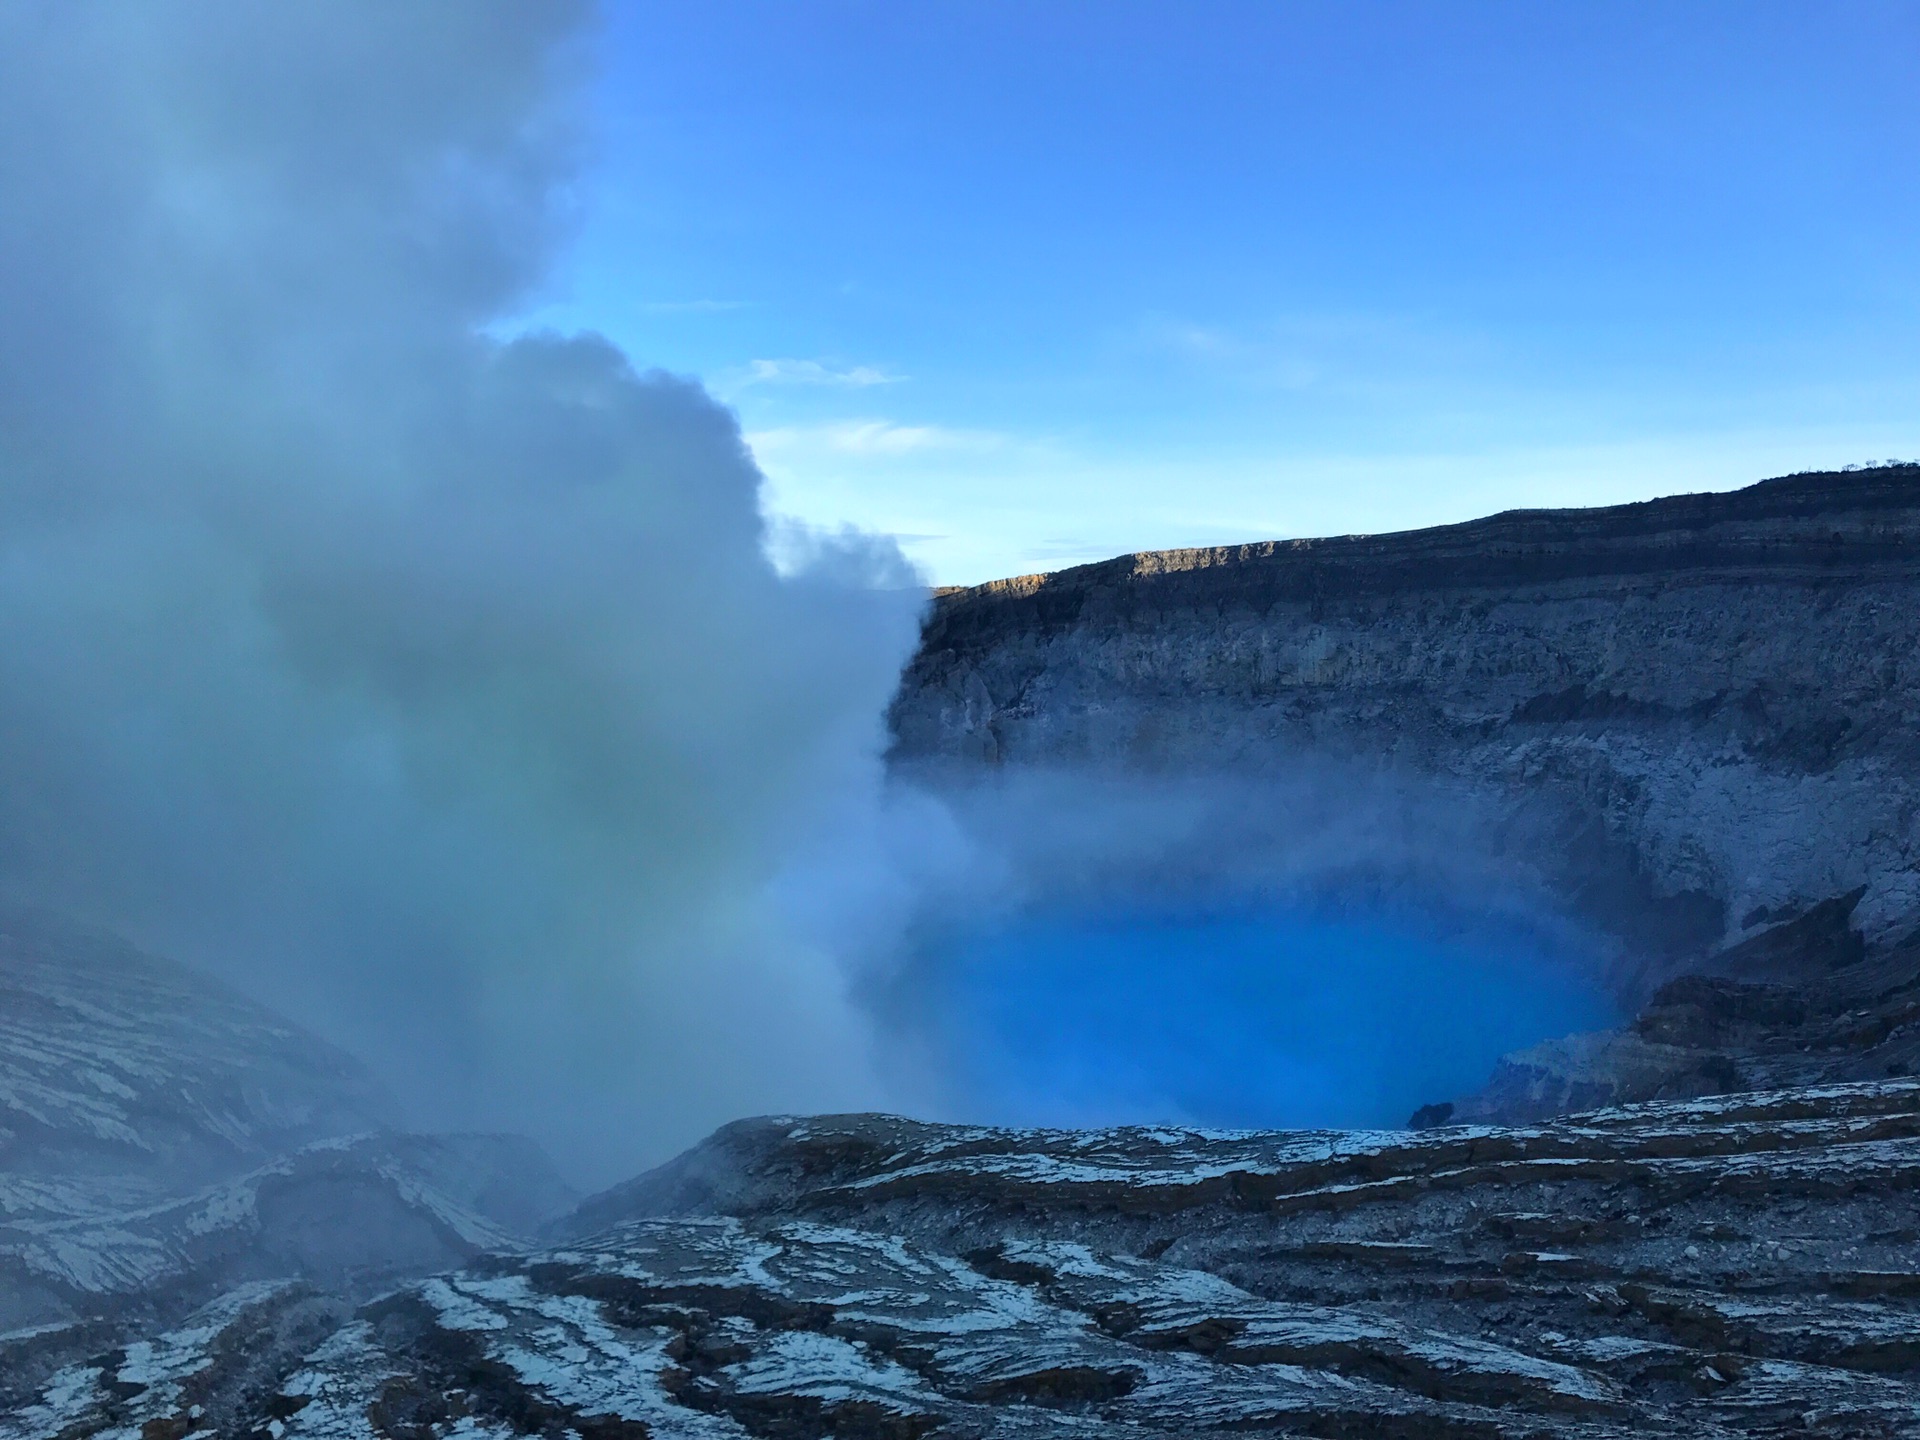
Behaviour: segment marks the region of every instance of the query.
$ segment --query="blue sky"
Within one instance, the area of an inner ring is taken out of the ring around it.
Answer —
[[[1741,484],[1780,471],[1920,453],[1920,5],[1892,4],[1133,3],[729,0],[720,4],[611,4],[601,41],[593,162],[580,197],[581,229],[539,320],[605,330],[643,364],[697,375],[737,409],[769,480],[769,509],[816,523],[891,531],[936,582],[965,583],[1138,549],[1429,525],[1519,505],[1590,504]]]

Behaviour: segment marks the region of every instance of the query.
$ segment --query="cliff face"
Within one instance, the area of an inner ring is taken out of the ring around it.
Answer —
[[[1865,886],[1853,920],[1875,942],[1898,940],[1920,922],[1920,465],[1774,478],[1740,491],[1589,510],[1515,512],[1428,531],[1143,554],[939,594],[891,715],[897,764],[1070,766],[1122,772],[1251,774],[1333,758],[1426,778],[1528,822],[1509,829],[1571,909],[1611,929],[1658,974],[1829,898]]]

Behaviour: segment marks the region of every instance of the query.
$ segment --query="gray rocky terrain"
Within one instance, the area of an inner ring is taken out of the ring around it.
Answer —
[[[398,1111],[360,1064],[263,1008],[174,962],[150,956],[115,938],[40,911],[0,912],[0,1175],[122,1186],[146,1196],[179,1193],[251,1168],[316,1140],[394,1127]]]
[[[429,1273],[531,1233],[572,1198],[535,1145],[511,1136],[418,1136],[399,1131],[394,1104],[356,1061],[264,1008],[178,964],[144,954],[121,941],[41,913],[0,914],[0,1329],[77,1321],[150,1322],[255,1279],[306,1278],[349,1294],[397,1275]]]
[[[1820,904],[1718,953],[1659,987],[1629,1025],[1617,1031],[1559,1037],[1502,1059],[1486,1089],[1434,1119],[1524,1120],[1581,1110],[1626,1099],[1676,1098],[1802,1084],[1897,1077],[1920,1073],[1920,943],[1873,946],[1848,922],[1858,892]]]
[[[0,1436],[542,1437],[1095,1436],[1301,1435],[1350,1437],[1901,1436],[1920,1434],[1920,1082],[1808,1088],[1609,1110],[1525,1128],[1451,1127],[1419,1132],[1022,1131],[927,1125],[867,1115],[731,1125],[675,1163],[587,1203],[539,1249],[500,1252],[352,1308],[302,1285],[252,1285],[137,1340],[67,1327],[0,1339]]]

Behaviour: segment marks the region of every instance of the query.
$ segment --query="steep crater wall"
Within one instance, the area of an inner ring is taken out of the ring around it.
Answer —
[[[1642,967],[1640,993],[1698,958],[1831,897],[1864,888],[1853,919],[1876,944],[1898,941],[1920,923],[1920,657],[1920,465],[1770,479],[1739,491],[1588,510],[1522,511],[1426,531],[1158,552],[939,593],[891,713],[895,766],[963,775],[1003,766],[1083,767],[1109,772],[1254,774],[1335,759],[1429,779],[1511,817],[1506,833],[1573,911],[1615,933]]]

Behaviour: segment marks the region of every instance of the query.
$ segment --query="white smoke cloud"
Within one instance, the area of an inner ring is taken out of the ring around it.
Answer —
[[[690,381],[637,371],[596,336],[493,338],[546,280],[580,147],[572,116],[592,16],[567,0],[55,3],[0,8],[0,864],[6,896],[57,905],[218,969],[359,1048],[404,1090],[422,1123],[515,1126],[542,1136],[591,1178],[611,1175],[744,1111],[871,1104],[866,1037],[835,961],[768,896],[768,881],[877,788],[881,713],[912,641],[921,592],[891,544],[843,534],[767,561],[757,473],[732,417]]]
[[[425,1125],[511,1127],[540,1136],[586,1181],[612,1179],[742,1113],[896,1105],[966,1116],[982,1102],[941,1037],[992,1055],[994,1040],[948,1022],[953,939],[1063,913],[1246,906],[1293,914],[1329,895],[1383,913],[1423,907],[1489,933],[1550,907],[1487,820],[1456,796],[1348,774],[1309,756],[1277,779],[1021,774],[919,787],[882,781],[882,713],[913,642],[923,591],[891,542],[763,519],[763,481],[731,415],[691,381],[638,371],[602,337],[505,334],[538,297],[565,231],[580,142],[572,111],[590,51],[592,14],[575,0],[181,0],[176,5],[26,0],[0,9],[0,898],[49,904],[219,970],[375,1061]],[[848,452],[994,447],[996,438],[863,422],[829,440]],[[1214,1036],[1246,1003],[1175,965],[1153,978]],[[1102,977],[1077,972],[1034,1004],[1072,1019]],[[1364,1031],[1380,997],[1340,994],[1342,1023]],[[792,434],[757,437],[772,460]]]

